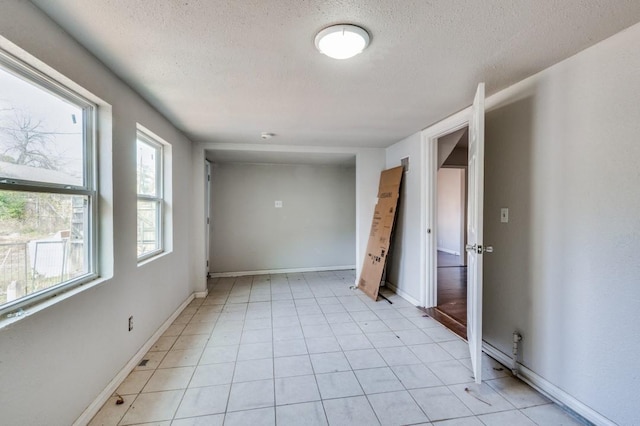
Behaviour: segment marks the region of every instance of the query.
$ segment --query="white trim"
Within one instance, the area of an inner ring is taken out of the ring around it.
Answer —
[[[205,298],[207,297],[209,292],[207,287],[207,289],[205,291],[197,292],[194,293],[194,297],[197,298]]]
[[[441,251],[445,253],[457,256],[460,256],[460,253],[456,251],[440,247],[437,247],[437,251]]]
[[[405,292],[401,290],[395,285],[387,281],[385,285],[399,296],[415,306],[420,306],[420,302]]]
[[[341,266],[313,267],[307,268],[292,268],[284,269],[262,270],[247,271],[227,272],[214,272],[210,274],[210,278],[229,277],[235,277],[253,275],[266,275],[271,274],[292,273],[315,272],[325,271],[342,270],[348,270],[355,269],[356,265],[343,265]]]
[[[189,304],[195,297],[195,292],[189,296],[143,345],[140,349],[120,371],[109,383],[105,388],[84,411],[76,420],[72,425],[75,426],[87,425],[130,373],[139,363],[159,338],[165,332],[178,316]]]
[[[596,425],[607,426],[615,426],[615,423],[600,414],[561,389],[537,374],[519,362],[517,363],[518,373],[518,377],[533,388],[559,405],[580,420],[584,419]],[[506,366],[513,366],[513,359],[485,341],[483,341],[483,351],[502,364]]]
[[[423,130],[421,134],[422,138],[424,167],[423,180],[424,187],[422,192],[426,202],[422,203],[422,219],[425,223],[425,231],[421,236],[421,247],[425,247],[421,262],[421,273],[424,277],[422,284],[424,295],[424,307],[437,307],[437,273],[436,268],[437,260],[437,166],[438,138],[461,129],[468,125],[471,111],[471,106]],[[426,230],[431,229],[430,234]]]

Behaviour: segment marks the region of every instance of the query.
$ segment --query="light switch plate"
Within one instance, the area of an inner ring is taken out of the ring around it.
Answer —
[[[500,215],[501,223],[508,223],[509,221],[509,209],[507,208],[501,208],[501,213]]]
[[[275,208],[282,208],[283,206],[283,202],[279,200],[278,200],[276,201],[275,202]]]

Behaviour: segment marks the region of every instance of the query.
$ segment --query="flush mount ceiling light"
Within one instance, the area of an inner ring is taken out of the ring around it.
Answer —
[[[328,27],[320,31],[315,38],[315,47],[322,53],[330,57],[337,59],[345,59],[350,58],[362,52],[368,46],[370,39],[369,35],[365,29],[351,24],[341,24]]]

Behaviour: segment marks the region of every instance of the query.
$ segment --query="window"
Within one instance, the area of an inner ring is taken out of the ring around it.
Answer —
[[[138,261],[141,261],[164,251],[163,234],[164,201],[163,196],[163,144],[146,132],[138,131],[137,140],[137,248]]]
[[[0,50],[0,315],[20,314],[20,308],[81,284],[96,276],[96,190],[93,155],[94,151],[95,106],[77,94]]]

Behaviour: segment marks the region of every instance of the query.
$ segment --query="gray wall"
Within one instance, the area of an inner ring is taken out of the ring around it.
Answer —
[[[90,92],[85,94],[99,102],[101,240],[100,265],[104,280],[97,286],[86,286],[79,293],[37,312],[27,311],[27,315],[7,327],[0,321],[0,423],[10,425],[70,425],[97,396],[166,320],[193,292],[195,279],[190,265],[191,249],[191,157],[190,142],[142,99],[28,1],[3,1],[0,16],[0,47],[19,53],[14,44],[29,53],[24,58],[35,63],[31,55],[60,73],[57,77],[63,81],[68,78]],[[170,252],[143,265],[138,265],[136,257],[136,162],[135,155],[137,121],[172,144],[172,173],[169,190],[168,216],[172,223]],[[127,332],[127,318],[133,314],[135,327],[132,332]]]
[[[640,424],[638,406],[640,335],[640,263],[633,249],[640,246],[640,168],[637,163],[640,158],[640,54],[640,24],[629,29],[505,91],[500,96],[502,101],[486,115],[485,217],[485,243],[494,245],[495,253],[485,257],[484,338],[505,353],[510,351],[511,333],[517,328],[523,335],[523,364],[604,416],[621,425]],[[503,224],[499,221],[501,207],[510,207],[510,223]]]
[[[637,390],[640,386],[638,355],[640,351],[640,264],[632,248],[640,246],[640,165],[640,107],[640,55],[636,54],[640,39],[640,23],[536,75],[489,97],[486,123],[485,206],[485,243],[494,246],[494,253],[485,257],[483,339],[510,357],[512,331],[522,332],[522,361],[526,367],[586,409],[597,420],[599,415],[621,425],[640,424],[640,413],[637,408]],[[420,240],[415,234],[421,225],[420,212],[426,207],[419,180],[406,179],[395,246],[403,253],[392,261],[390,278],[408,299],[418,300],[423,290],[419,266]],[[398,164],[401,157],[422,152],[419,132],[386,149],[387,168]],[[510,208],[509,224],[499,223],[501,207]],[[413,161],[411,172],[420,176],[422,163]]]
[[[343,266],[355,266],[355,227],[356,223],[355,168],[337,166],[222,163],[213,165],[212,184],[212,212],[213,224],[210,261],[212,273]],[[274,203],[277,199],[283,202],[283,208],[275,208]]]

